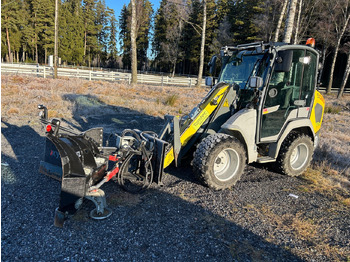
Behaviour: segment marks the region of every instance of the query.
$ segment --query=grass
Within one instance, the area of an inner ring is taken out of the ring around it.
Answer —
[[[46,105],[50,111],[49,116],[70,118],[75,114],[96,114],[96,108],[101,106],[122,109],[127,109],[154,116],[162,117],[166,114],[176,115],[188,113],[196,104],[200,102],[208,90],[201,88],[195,88],[191,89],[178,87],[160,87],[144,85],[140,85],[133,87],[123,83],[116,83],[101,81],[90,81],[78,79],[47,79],[31,77],[10,75],[2,75],[2,83],[1,87],[2,91],[2,117],[18,117],[29,116],[33,118],[37,117],[38,112],[37,105],[42,104]]]
[[[342,209],[342,205],[350,209],[350,197],[349,193],[350,185],[349,181],[343,176],[333,169],[328,166],[313,166],[313,168],[309,168],[301,177],[306,183],[298,188],[302,192],[316,192],[323,195],[328,198],[333,199],[334,206]]]
[[[342,107],[340,106],[326,106],[324,112],[330,114],[339,114],[342,109]]]
[[[174,95],[171,95],[167,97],[166,97],[165,101],[165,105],[168,105],[173,107],[176,103],[178,101],[179,97],[177,94],[172,94]]]
[[[322,222],[328,218],[317,219],[308,217],[304,212],[298,212],[294,214],[288,213],[278,214],[274,209],[275,207],[267,205],[260,206],[250,206],[251,211],[250,215],[255,217],[254,220],[260,221],[265,224],[270,225],[271,230],[267,234],[265,238],[266,241],[277,245],[282,245],[276,239],[275,235],[282,231],[286,239],[295,239],[299,242],[303,242],[311,248],[301,250],[292,248],[288,245],[284,246],[286,250],[295,254],[301,257],[307,257],[313,253],[322,254],[329,261],[339,261],[347,258],[346,247],[338,246],[329,241],[330,237],[327,232],[328,230]],[[233,248],[232,252],[235,253],[236,251]],[[256,254],[259,255],[260,251]]]

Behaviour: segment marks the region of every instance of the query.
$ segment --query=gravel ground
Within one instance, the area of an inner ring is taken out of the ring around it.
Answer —
[[[112,182],[104,185],[108,203],[113,213],[108,219],[99,221],[91,220],[88,215],[94,204],[86,200],[81,210],[64,224],[64,228],[60,229],[53,226],[54,209],[58,206],[60,186],[59,182],[38,173],[39,163],[42,157],[45,139],[43,129],[38,120],[31,118],[2,118],[2,146],[1,220],[1,248],[2,261],[337,261],[350,261],[350,216],[349,207],[338,202],[334,198],[316,191],[300,190],[310,183],[302,178],[293,178],[272,172],[265,166],[251,165],[247,167],[242,179],[233,189],[215,192],[199,184],[194,178],[190,167],[175,168],[171,166],[166,171],[163,187],[155,186],[140,195],[133,195],[125,192]],[[119,131],[125,128],[139,128],[143,130],[159,130],[162,123],[161,119],[139,114],[129,114],[106,115],[103,119],[94,117],[76,117],[66,122],[84,129],[104,124],[107,131]]]

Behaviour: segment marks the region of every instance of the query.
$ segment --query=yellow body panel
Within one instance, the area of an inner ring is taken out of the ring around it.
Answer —
[[[212,101],[216,101],[216,103],[208,103],[202,111],[198,114],[194,120],[186,130],[180,135],[181,146],[185,146],[187,143],[198,130],[216,108],[219,104],[224,94],[229,86],[227,86],[223,88],[213,97]],[[174,159],[174,155],[173,148],[171,148],[169,152],[165,156],[163,168],[165,168],[171,164]]]
[[[323,118],[324,111],[325,105],[325,101],[322,95],[317,91],[315,91],[315,96],[312,110],[310,118],[310,120],[313,126],[314,130],[315,134],[316,133],[320,130]]]

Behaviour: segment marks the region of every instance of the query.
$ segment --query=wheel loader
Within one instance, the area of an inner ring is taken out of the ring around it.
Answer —
[[[209,64],[211,74],[215,71],[217,59],[221,60],[221,70],[216,82],[210,77],[206,78],[206,84],[212,88],[199,104],[188,114],[182,117],[166,115],[164,126],[160,133],[127,128],[120,134],[113,134],[115,138],[112,147],[103,132],[103,128],[94,128],[80,133],[61,125],[61,119],[48,119],[48,109],[43,105],[39,105],[41,120],[46,126],[46,140],[44,160],[40,163],[40,172],[61,181],[60,203],[55,213],[55,226],[62,227],[65,219],[81,207],[84,199],[92,200],[96,207],[89,215],[96,220],[108,217],[111,213],[101,186],[112,179],[127,191],[138,192],[147,188],[153,183],[162,184],[163,170],[173,163],[178,167],[185,156],[192,156],[193,173],[205,185],[215,190],[220,190],[232,187],[241,177],[247,164],[255,162],[262,163],[276,162],[275,166],[281,173],[291,176],[297,176],[304,172],[311,160],[314,149],[318,143],[325,102],[321,94],[316,90],[319,65],[319,54],[313,47],[305,45],[295,45],[257,42],[243,45],[222,47],[218,56],[213,56]]]

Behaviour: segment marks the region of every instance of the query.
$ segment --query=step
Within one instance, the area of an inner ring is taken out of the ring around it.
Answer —
[[[264,163],[275,162],[276,160],[277,159],[267,156],[261,156],[263,157],[258,157],[257,160],[258,163]]]

